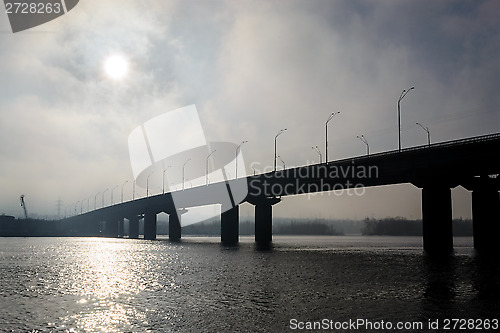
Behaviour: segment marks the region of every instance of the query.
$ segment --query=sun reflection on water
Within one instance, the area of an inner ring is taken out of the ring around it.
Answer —
[[[132,243],[126,240],[94,239],[84,241],[81,245],[85,247],[84,251],[78,251],[78,258],[73,262],[74,268],[70,277],[71,283],[68,289],[72,290],[79,298],[76,302],[81,310],[67,319],[77,331],[121,332],[121,327],[129,327],[133,324],[141,323],[147,326],[147,313],[151,310],[137,302],[136,295],[147,290],[155,291],[168,290],[176,287],[173,277],[162,276],[154,266],[153,253],[141,243]],[[165,262],[176,262],[175,255],[163,258]]]

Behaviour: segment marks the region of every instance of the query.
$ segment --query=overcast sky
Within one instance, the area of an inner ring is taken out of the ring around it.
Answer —
[[[128,180],[124,188],[125,199],[130,199],[132,177],[127,144],[128,135],[137,126],[156,115],[195,103],[208,141],[249,142],[242,147],[248,174],[252,173],[251,164],[260,163],[256,169],[273,164],[273,138],[281,128],[289,128],[279,139],[279,154],[288,166],[303,165],[319,158],[311,146],[318,145],[324,155],[324,124],[331,112],[342,111],[329,125],[330,160],[365,154],[365,145],[355,137],[362,134],[368,139],[372,153],[397,149],[397,99],[403,89],[415,86],[402,102],[402,145],[408,147],[426,144],[426,133],[414,123],[419,122],[429,127],[433,142],[500,132],[500,1],[321,1],[317,0],[243,1],[114,1],[82,0],[73,10],[56,20],[26,31],[12,34],[6,13],[0,13],[0,212],[20,216],[19,194],[25,194],[29,212],[43,216],[57,214],[57,198],[63,200],[62,209],[82,200],[86,209],[88,197],[92,207],[96,193],[120,185],[114,192],[115,203],[119,198],[121,185]],[[420,190],[410,184],[368,189],[363,196],[333,195],[286,198],[274,208],[275,215],[285,217],[353,218],[396,216],[421,217]],[[122,79],[116,81],[104,73],[104,62],[112,54],[121,54],[129,63],[129,73]],[[453,190],[454,216],[471,217],[470,194],[461,188]],[[250,205],[244,204],[241,211],[242,217],[254,215]],[[109,190],[104,201],[110,201]]]

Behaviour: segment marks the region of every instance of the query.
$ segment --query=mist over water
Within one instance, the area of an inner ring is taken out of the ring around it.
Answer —
[[[496,318],[500,312],[500,264],[496,261],[482,259],[473,253],[471,238],[455,238],[455,253],[451,257],[440,259],[430,258],[422,253],[420,237],[333,236],[325,237],[275,237],[272,251],[255,250],[252,237],[242,237],[239,247],[227,248],[219,245],[220,238],[185,237],[180,243],[172,243],[165,239],[154,241],[96,238],[0,238],[0,305],[0,331],[28,331],[55,332],[76,331],[123,332],[128,331],[233,332],[237,331],[282,332],[290,331],[290,320],[311,321],[326,318],[338,321],[362,318],[374,321],[423,321],[439,318]]]

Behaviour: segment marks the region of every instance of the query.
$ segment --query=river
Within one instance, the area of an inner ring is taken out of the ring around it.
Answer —
[[[172,243],[167,239],[152,241],[124,239],[90,238],[0,238],[0,331],[15,332],[289,332],[315,322],[341,323],[361,319],[374,323],[421,322],[427,331],[429,323],[438,320],[441,326],[446,319],[455,318],[482,320],[498,318],[500,311],[500,265],[496,260],[478,257],[472,250],[472,238],[455,238],[455,254],[445,258],[431,258],[422,253],[422,240],[418,237],[339,236],[312,237],[275,236],[272,249],[264,251],[255,248],[252,237],[242,237],[238,248],[221,247],[219,238],[203,237],[186,237],[179,243]],[[330,326],[328,331],[352,331],[352,327]],[[367,330],[358,326],[356,332]]]

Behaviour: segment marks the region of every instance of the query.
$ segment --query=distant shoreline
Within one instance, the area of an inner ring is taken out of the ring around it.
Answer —
[[[344,235],[385,236],[422,236],[422,220],[410,220],[400,217],[379,219],[367,218],[361,221],[357,220],[296,219],[276,218],[273,222],[273,235],[294,236],[340,236]],[[0,237],[100,237],[104,235],[103,230],[90,232],[81,225],[73,225],[63,220],[17,219],[11,216],[0,215]],[[220,221],[212,220],[186,226],[182,228],[182,234],[192,236],[216,237],[220,236]],[[453,236],[473,236],[472,227],[472,220],[453,219]],[[246,220],[239,223],[239,235],[244,236],[254,235],[255,222]],[[159,220],[157,224],[157,235],[168,235],[168,222]],[[143,234],[143,222],[140,221],[140,234]],[[125,235],[128,235],[128,223],[125,223]]]

